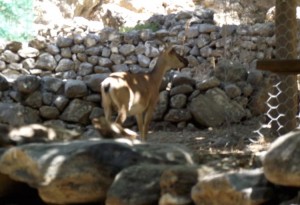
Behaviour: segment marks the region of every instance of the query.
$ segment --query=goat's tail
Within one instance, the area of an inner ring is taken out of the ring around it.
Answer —
[[[102,82],[101,87],[101,91],[107,94],[108,93],[111,86],[110,82],[106,83],[107,82]]]

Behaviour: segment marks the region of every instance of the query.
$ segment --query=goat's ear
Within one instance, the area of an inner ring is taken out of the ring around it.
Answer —
[[[165,50],[168,54],[172,54],[175,50],[174,51],[174,46],[170,44],[168,44],[168,45],[165,49]]]

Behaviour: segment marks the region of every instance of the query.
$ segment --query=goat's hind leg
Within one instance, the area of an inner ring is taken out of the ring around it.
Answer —
[[[105,95],[107,96],[102,96],[102,106],[104,110],[105,120],[106,118],[107,122],[111,122],[112,110],[112,101],[110,97],[108,96],[110,95]]]

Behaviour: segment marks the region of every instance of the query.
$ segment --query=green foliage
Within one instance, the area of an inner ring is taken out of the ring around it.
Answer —
[[[33,7],[32,0],[0,0],[0,38],[8,40],[24,41],[28,40],[32,37],[33,29]]]
[[[134,30],[138,31],[140,30],[149,29],[153,31],[154,32],[158,30],[159,30],[160,27],[158,23],[150,23],[140,24],[140,23],[138,24],[133,27],[124,27],[120,28],[120,32],[125,32],[123,33],[129,32]]]

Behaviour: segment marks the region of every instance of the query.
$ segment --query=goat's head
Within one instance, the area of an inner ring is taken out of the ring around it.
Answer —
[[[169,46],[163,51],[162,55],[166,62],[170,68],[176,68],[181,69],[188,66],[188,60],[176,52],[175,47],[173,46]]]

